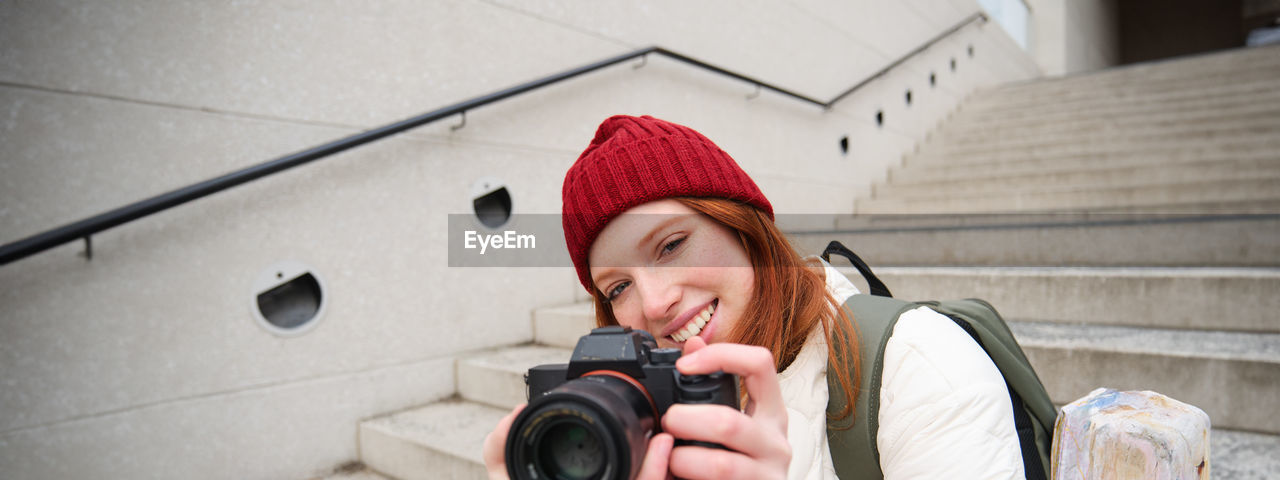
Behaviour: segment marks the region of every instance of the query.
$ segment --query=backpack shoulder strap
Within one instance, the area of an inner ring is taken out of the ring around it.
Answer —
[[[866,263],[861,258],[838,241],[831,241],[821,255],[822,259],[830,263],[830,255],[834,253],[842,256],[849,260],[867,282],[872,295],[887,297],[892,297],[893,295],[887,287],[874,273]]]
[[[914,303],[881,296],[859,294],[852,297],[844,304],[854,322],[858,338],[843,340],[857,346],[857,356],[861,366],[861,375],[858,380],[853,417],[839,422],[828,421],[827,436],[834,466],[838,477],[845,480],[862,479],[882,480],[876,436],[878,428],[879,394],[882,377],[884,348],[901,313],[916,307]],[[856,371],[851,358],[846,358],[843,365],[838,365],[832,358],[828,370],[827,380],[829,395],[827,413],[829,419],[836,415],[848,402],[840,388],[834,372],[839,368],[851,374]]]
[[[922,302],[951,319],[967,332],[980,345],[1003,375],[1009,389],[1023,460],[1027,480],[1045,479],[1050,471],[1050,452],[1057,413],[1047,392],[1007,325],[996,310],[987,302],[976,299],[936,302]]]

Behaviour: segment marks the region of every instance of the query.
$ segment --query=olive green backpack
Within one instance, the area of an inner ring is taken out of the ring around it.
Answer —
[[[857,328],[862,369],[851,429],[849,420],[828,423],[828,440],[837,474],[842,480],[883,478],[876,441],[884,349],[900,315],[921,306],[927,306],[951,319],[964,330],[982,347],[1005,378],[1010,393],[1026,477],[1030,480],[1048,479],[1050,452],[1057,412],[1041,382],[1005,322],[994,308],[984,301],[975,299],[945,301],[910,302],[891,298],[890,292],[863,261],[838,242],[831,242],[821,256],[828,261],[831,252],[847,257],[866,279],[872,295],[854,295],[844,305],[851,312]],[[831,387],[828,414],[833,416],[847,401],[840,389]],[[828,372],[828,386],[837,381],[834,373],[837,368],[854,371],[850,365],[832,365]],[[965,449],[967,445],[954,445],[955,449]]]

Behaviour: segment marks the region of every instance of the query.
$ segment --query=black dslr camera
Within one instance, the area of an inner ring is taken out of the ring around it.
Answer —
[[[526,375],[529,404],[514,420],[507,438],[505,460],[511,479],[631,479],[638,473],[650,438],[661,430],[660,418],[672,404],[720,404],[738,408],[737,376],[720,372],[707,375],[681,375],[674,366],[682,351],[674,348],[659,348],[649,332],[616,326],[595,329],[580,339],[568,364],[547,364],[531,368]],[[722,448],[718,445],[699,442],[681,442],[676,445],[694,444]]]

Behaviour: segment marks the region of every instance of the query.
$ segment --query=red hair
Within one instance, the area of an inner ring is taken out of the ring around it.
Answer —
[[[767,214],[754,206],[722,198],[700,197],[674,197],[682,204],[735,231],[742,243],[754,268],[754,297],[743,318],[753,320],[739,322],[729,334],[729,342],[765,347],[773,354],[776,371],[780,372],[794,361],[815,325],[821,325],[825,334],[829,360],[845,398],[851,400],[832,418],[839,420],[851,416],[860,373],[857,334],[851,317],[827,291],[824,277],[813,262],[807,262],[801,258]],[[597,326],[617,325],[608,301],[599,290],[593,288]],[[854,366],[852,376],[842,367],[847,361]]]

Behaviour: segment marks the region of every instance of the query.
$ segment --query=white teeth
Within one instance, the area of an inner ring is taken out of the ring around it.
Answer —
[[[696,321],[692,321],[686,325],[680,332],[682,336],[686,340],[695,336],[701,331],[702,327],[698,325]]]
[[[682,342],[700,333],[702,329],[709,321],[715,309],[715,305],[713,303],[696,316],[683,328],[670,336],[677,342]]]

